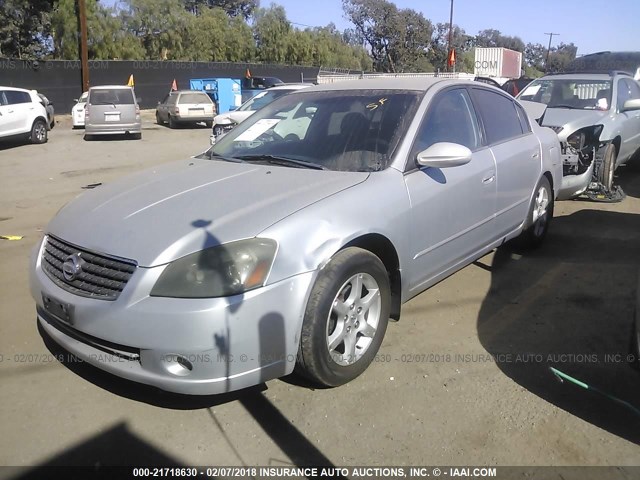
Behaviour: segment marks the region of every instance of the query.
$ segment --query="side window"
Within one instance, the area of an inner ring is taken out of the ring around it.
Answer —
[[[626,79],[625,81],[629,87],[630,95],[632,99],[636,99],[640,98],[640,85],[635,81],[630,79]]]
[[[618,80],[617,104],[617,108],[619,111],[627,100],[631,99],[631,94],[629,86],[624,79]]]
[[[25,92],[8,90],[4,92],[8,104],[16,104],[31,103],[31,98],[29,94]]]
[[[501,142],[522,135],[524,132],[522,124],[517,111],[515,102],[508,98],[500,94],[488,90],[473,88],[474,97],[482,119],[488,143],[493,144]]]
[[[466,90],[461,88],[447,91],[439,95],[432,101],[420,126],[411,153],[411,158],[415,158],[419,152],[438,142],[448,142],[463,145],[473,150],[480,146],[480,140],[479,129],[470,98]]]
[[[0,91],[0,106],[7,105],[7,101],[5,97],[5,93],[4,91]]]

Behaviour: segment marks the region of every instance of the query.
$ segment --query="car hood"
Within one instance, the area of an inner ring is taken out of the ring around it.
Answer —
[[[234,111],[218,115],[214,117],[214,124],[221,125],[235,123],[240,123],[250,116],[255,112],[251,110],[245,111]]]
[[[584,110],[555,108],[547,108],[543,120],[542,125],[552,127],[564,127],[558,134],[559,140],[564,141],[570,135],[580,128],[598,124],[602,122],[609,112],[597,110]]]
[[[255,236],[268,227],[296,211],[335,193],[364,181],[369,174],[360,172],[339,172],[227,162],[192,158],[188,160],[167,164],[88,191],[64,207],[47,227],[47,232],[75,245],[98,252],[134,260],[146,267],[160,265],[210,246]]]

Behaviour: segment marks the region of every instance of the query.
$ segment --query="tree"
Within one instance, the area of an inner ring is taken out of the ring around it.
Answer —
[[[486,29],[479,32],[478,33],[475,38],[475,46],[480,47],[500,47],[523,52],[525,49],[525,44],[519,37],[502,35],[499,30],[491,29]]]
[[[48,41],[51,33],[50,16],[53,6],[53,0],[2,0],[0,4],[0,56],[30,59],[41,58],[49,53],[51,47]]]
[[[139,39],[145,51],[145,58],[163,60],[168,59],[179,60],[184,58],[184,51],[186,46],[184,40],[187,36],[187,25],[191,17],[185,10],[181,0],[126,0],[124,8],[121,12],[121,19],[125,28],[129,30],[133,35]]]
[[[551,49],[548,62],[545,66],[545,72],[553,72],[564,71],[569,64],[576,58],[577,50],[577,46],[572,43],[567,44],[561,43],[556,47]]]
[[[372,58],[374,69],[380,71],[395,72],[415,68],[416,63],[425,62],[433,28],[431,22],[420,13],[410,9],[398,10],[394,4],[384,0],[343,0],[343,9],[348,19],[354,24],[356,32],[363,40]]]
[[[282,6],[272,4],[270,8],[266,9],[261,8],[256,11],[254,27],[254,35],[256,42],[257,56],[260,61],[274,63],[284,63],[287,56],[289,38],[292,27],[286,16],[286,12]]]
[[[442,70],[446,70],[448,66],[449,51],[448,50],[449,24],[444,23],[438,23],[434,31],[432,40],[429,58],[434,68]],[[471,51],[474,41],[473,37],[467,35],[463,29],[454,24],[452,31],[452,37],[451,48],[455,49],[456,53],[456,70],[473,72],[473,58],[466,54]]]
[[[240,16],[246,20],[250,18],[259,6],[259,0],[183,0],[186,10],[197,16],[200,15],[208,9],[215,8],[221,8],[228,15],[232,17]]]
[[[103,6],[96,0],[86,0],[88,42],[88,55],[90,59],[130,59],[143,58],[145,53],[138,38],[122,28],[120,21],[113,10]],[[79,29],[77,11],[77,0],[59,0],[55,3],[51,16],[51,27],[53,50],[53,58],[60,59],[79,59]]]

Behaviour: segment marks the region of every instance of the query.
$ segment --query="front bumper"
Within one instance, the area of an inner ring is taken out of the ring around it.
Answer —
[[[119,298],[113,301],[93,299],[72,294],[53,283],[41,267],[41,246],[32,253],[31,263],[30,289],[37,306],[38,321],[44,330],[55,342],[80,359],[115,375],[168,391],[185,394],[218,394],[251,386],[291,373],[294,369],[305,306],[316,272],[304,273],[244,294],[226,298],[188,299],[149,297],[149,291],[165,267],[137,268]],[[72,307],[72,322],[64,321],[46,309],[43,296]]]
[[[561,187],[556,198],[559,200],[566,200],[574,198],[580,195],[586,191],[590,184],[592,179],[595,165],[595,161],[592,161],[588,169],[583,173],[579,175],[563,175]]]
[[[72,123],[73,127],[83,127],[85,124],[85,116],[84,111],[80,111],[82,112],[73,112],[72,117]]]

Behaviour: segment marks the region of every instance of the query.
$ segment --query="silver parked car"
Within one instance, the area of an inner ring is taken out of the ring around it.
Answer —
[[[544,240],[552,215],[556,188],[562,177],[558,136],[530,120],[516,100],[496,88],[473,82],[441,79],[382,79],[312,87],[283,96],[242,122],[209,150],[196,157],[161,166],[90,191],[63,208],[46,228],[46,235],[33,251],[30,283],[40,325],[47,336],[82,359],[113,374],[170,391],[191,394],[219,393],[246,387],[298,371],[319,384],[336,387],[360,375],[372,361],[383,340],[389,318],[399,319],[401,304],[496,247],[515,237],[533,247]]]
[[[181,90],[179,91],[173,91],[166,95],[164,99],[158,103],[156,110],[156,120],[158,124],[168,123],[169,128],[175,128],[180,125],[184,125],[189,124],[194,125],[200,122],[204,122],[207,127],[211,128],[213,124],[213,120],[215,113],[215,105],[209,96],[205,93],[201,91],[189,90]]]
[[[85,111],[85,138],[89,138],[94,135],[104,135],[125,134],[130,135],[134,138],[140,139],[142,134],[140,110],[133,88],[129,86],[98,86],[89,88]]]
[[[554,130],[561,141],[564,175],[558,198],[565,199],[576,197],[589,189],[598,191],[602,188],[608,193],[612,188],[615,169],[630,160],[640,147],[640,84],[625,72],[614,72],[606,74],[589,74],[585,73],[548,75],[530,83],[517,97],[520,101],[530,101],[546,105],[546,111],[541,110],[541,124]]]
[[[272,87],[258,93],[244,103],[236,110],[216,115],[213,122],[212,132],[209,139],[212,146],[220,136],[228,132],[241,122],[245,120],[254,113],[283,95],[311,86],[310,84],[291,84],[287,85],[280,85]]]

